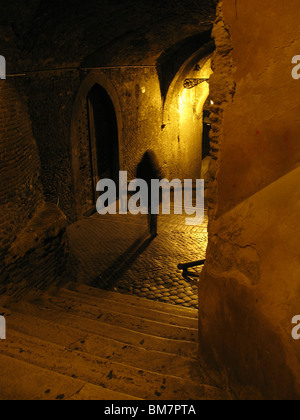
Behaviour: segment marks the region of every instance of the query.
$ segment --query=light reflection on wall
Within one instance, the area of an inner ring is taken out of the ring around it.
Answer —
[[[182,119],[185,119],[191,111],[195,114],[200,118],[202,115],[203,107],[209,95],[209,83],[204,82],[191,89],[187,89],[183,88],[179,95],[178,106],[179,113]],[[209,78],[213,72],[211,68],[211,59],[209,59],[196,74],[195,72],[191,75],[193,78],[204,79],[209,79]]]
[[[194,61],[192,65],[190,63],[178,74],[170,88],[165,102],[165,106],[163,116],[163,126],[161,146],[161,154],[172,160],[172,171],[170,171],[166,162],[164,169],[166,176],[172,179],[178,178],[183,179],[198,179],[201,175],[202,153],[203,121],[203,108],[206,101],[209,96],[209,82],[204,82],[190,89],[184,88],[184,83],[186,79],[209,79],[212,73],[211,64],[211,55],[201,59],[198,63]]]
[[[181,120],[183,120],[187,118],[189,116],[190,112],[191,105],[190,94],[191,91],[187,89],[183,89],[180,95],[179,96],[179,104],[178,109],[180,116]]]
[[[198,163],[199,173],[194,175],[200,176],[201,172],[202,146],[203,124],[203,108],[206,101],[209,96],[209,82],[204,82],[191,89],[187,89],[182,86],[180,91],[178,94],[178,104],[177,108],[179,123],[178,128],[180,143],[180,150],[181,156],[185,159],[184,164],[196,168]],[[212,73],[211,64],[211,59],[208,59],[205,64],[201,67],[199,71],[192,71],[187,77],[199,79],[209,79]]]

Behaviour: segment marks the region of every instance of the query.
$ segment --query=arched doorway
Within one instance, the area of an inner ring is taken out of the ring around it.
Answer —
[[[123,167],[122,148],[122,136],[123,132],[122,113],[119,97],[114,86],[108,78],[102,73],[91,73],[86,78],[81,85],[75,100],[73,108],[70,135],[72,162],[72,167],[74,186],[74,200],[77,220],[95,211],[95,205],[97,197],[96,187],[97,183],[101,178],[108,177],[117,181],[119,169]]]
[[[208,157],[210,156],[210,139],[209,135],[211,130],[211,122],[210,117],[211,111],[210,107],[212,104],[210,97],[208,97],[204,105],[203,110],[203,125],[202,146],[202,158],[203,160]]]
[[[209,154],[210,150],[209,133],[210,129],[206,116],[209,115],[209,79],[212,73],[211,62],[212,54],[208,45],[204,55],[203,49],[193,55],[182,67],[174,79],[170,86],[164,103],[163,118],[164,136],[163,140],[172,146],[172,158],[170,166],[170,178],[190,179],[197,180],[201,176],[202,162]]]
[[[92,179],[93,179],[94,205],[96,202],[96,187],[99,180],[106,178],[114,180],[118,185],[118,178],[120,166],[119,165],[118,127],[116,114],[113,103],[105,89],[97,83],[90,91],[87,98],[89,129],[89,136]]]
[[[209,168],[211,161],[211,146],[210,142],[211,120],[210,118],[212,101],[209,95],[203,107],[203,124],[202,147],[202,161],[201,174],[201,178],[205,180],[205,186],[207,187],[209,179]]]

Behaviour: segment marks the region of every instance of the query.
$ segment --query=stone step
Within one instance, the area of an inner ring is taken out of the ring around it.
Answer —
[[[89,400],[106,400],[110,401],[119,400],[131,400],[136,398],[98,386],[48,370],[2,354],[0,356],[0,400]],[[0,348],[2,348],[4,341],[0,342]]]
[[[91,287],[81,284],[71,284],[69,288],[82,294],[85,294],[94,298],[98,298],[113,301],[118,303],[122,303],[126,302],[127,305],[144,309],[148,309],[166,313],[170,315],[186,317],[191,318],[198,320],[198,310],[190,308],[186,308],[176,305],[166,303],[162,303],[130,295],[124,295],[119,293],[106,291],[101,289]]]
[[[67,289],[62,289],[55,295],[64,299],[71,300],[74,302],[85,304],[99,308],[99,309],[116,312],[121,314],[125,314],[148,320],[175,326],[180,326],[185,328],[198,329],[198,321],[197,319],[158,310],[146,308],[141,305],[145,302],[143,301],[139,302],[139,301],[134,304],[127,304],[127,300],[123,298],[122,302],[109,299],[109,296],[107,299],[72,291]]]
[[[11,331],[8,338],[0,347],[0,354],[15,360],[16,359],[47,370],[51,373],[55,372],[68,377],[78,379],[87,383],[127,395],[148,400],[179,400],[224,399],[225,395],[224,391],[217,388],[188,380],[184,380],[175,376],[157,374],[153,372],[140,370],[123,364],[117,363],[84,353],[76,351],[15,332]],[[198,379],[197,375],[193,376]]]
[[[130,315],[103,309],[83,303],[77,302],[70,298],[62,298],[45,294],[40,297],[28,298],[28,304],[31,304],[41,309],[51,310],[54,314],[56,310],[60,310],[67,314],[75,315],[81,318],[84,318],[110,325],[122,327],[127,329],[145,334],[156,336],[169,339],[193,342],[197,342],[198,338],[198,330],[195,328],[189,328],[171,325],[166,324],[158,321],[153,321]]]
[[[9,335],[11,331],[21,333],[25,335],[37,338],[45,342],[49,342],[58,345],[63,346],[67,349],[90,354],[108,360],[119,363],[125,363],[140,370],[147,370],[166,375],[170,374],[185,379],[189,379],[196,373],[202,382],[213,385],[214,383],[200,366],[200,362],[196,357],[196,351],[193,359],[160,351],[149,350],[139,347],[92,334],[86,334],[85,332],[72,329],[68,327],[28,316],[25,317],[20,314],[6,312],[6,316],[9,324]],[[0,308],[0,312],[4,312],[4,308]]]
[[[152,305],[154,302],[138,298],[77,285],[76,287],[48,292],[33,291],[21,300],[10,297],[0,297],[0,313],[7,318],[7,340],[0,342],[0,363],[7,364],[8,390],[0,394],[0,398],[15,399],[45,399],[45,392],[48,399],[89,399],[112,400],[135,399],[158,400],[217,400],[230,399],[230,394],[225,390],[218,388],[200,365],[197,355],[198,349],[197,343],[198,323],[195,311],[164,304]],[[19,365],[22,378],[19,385],[17,378]],[[0,390],[5,383],[1,369]],[[17,384],[15,394],[11,385],[14,380]],[[24,388],[29,381],[29,390]],[[37,390],[35,384],[40,384]]]
[[[91,345],[93,345],[94,341],[104,339],[113,340],[121,344],[123,349],[125,345],[137,347],[151,351],[156,351],[188,358],[196,359],[198,350],[197,343],[190,342],[179,340],[166,339],[133,331],[125,328],[111,325],[72,315],[56,308],[54,312],[49,309],[41,308],[26,302],[16,302],[15,300],[6,298],[5,301],[0,299],[1,304],[0,311],[6,317],[8,331],[10,326],[17,331],[23,332],[29,335],[39,337],[42,332],[41,338],[54,343],[69,346],[73,343],[79,343],[89,336],[91,339]]]

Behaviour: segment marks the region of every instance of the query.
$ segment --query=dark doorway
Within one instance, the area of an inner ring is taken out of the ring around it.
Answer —
[[[210,138],[209,136],[211,128],[211,122],[210,117],[211,109],[210,111],[211,100],[209,96],[204,105],[203,112],[203,138],[202,155],[202,159],[204,159],[210,156]]]
[[[116,115],[114,106],[106,90],[99,85],[95,85],[91,90],[88,96],[89,133],[90,141],[90,148],[91,164],[94,195],[94,200],[96,203],[96,187],[99,180],[107,178],[115,181],[118,187],[119,171],[119,155],[118,128]]]

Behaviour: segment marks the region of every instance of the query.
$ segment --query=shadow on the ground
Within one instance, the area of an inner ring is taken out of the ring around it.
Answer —
[[[68,235],[70,246],[70,255],[72,255],[76,281],[82,283],[99,288],[126,294],[131,294],[148,299],[198,309],[198,282],[189,276],[184,277],[182,270],[178,269],[178,263],[186,263],[205,258],[207,243],[207,217],[201,226],[186,226],[186,220],[185,215],[172,215],[161,215],[158,219],[158,236],[152,241],[146,216],[120,215],[110,215],[102,216],[96,215],[80,220],[68,228]],[[195,275],[201,273],[195,270]]]
[[[96,287],[100,287],[109,290],[113,290],[117,284],[119,280],[132,266],[136,261],[147,249],[155,238],[150,236],[148,232],[147,232],[142,235],[121,255],[106,269],[95,279],[91,282],[91,286]]]

